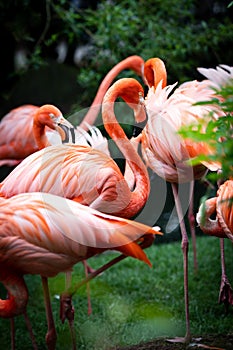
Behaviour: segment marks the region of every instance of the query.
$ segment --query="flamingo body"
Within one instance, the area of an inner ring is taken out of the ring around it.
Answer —
[[[142,133],[142,150],[144,158],[148,166],[160,176],[164,178],[168,181],[178,183],[187,182],[193,179],[198,179],[204,175],[207,166],[211,170],[215,171],[219,169],[220,165],[213,162],[204,162],[192,168],[188,163],[188,160],[202,154],[212,154],[213,151],[207,143],[201,142],[197,143],[190,140],[184,140],[177,134],[181,127],[194,124],[206,115],[210,110],[210,106],[206,107],[194,106],[195,101],[194,97],[197,93],[195,86],[196,82],[187,84],[186,88],[176,89],[172,95],[174,85],[168,86],[163,89],[160,83],[155,90],[150,90],[147,96],[146,103],[148,115],[148,122]],[[185,89],[189,90],[190,84],[194,90],[191,98],[191,91],[189,96]],[[224,114],[219,111],[219,116]],[[199,100],[201,99],[199,92]],[[209,89],[207,93],[209,96]]]
[[[23,159],[30,154],[35,152],[38,148],[36,143],[32,132],[33,122],[33,116],[38,107],[31,105],[25,105],[14,109],[4,116],[0,123],[0,165],[16,165]]]
[[[23,193],[8,199],[0,198],[0,280],[5,286],[8,291],[9,297],[5,300],[0,299],[0,317],[9,318],[22,314],[26,315],[26,309],[28,298],[28,291],[23,278],[23,274],[40,274],[43,279],[54,276],[61,272],[70,270],[78,262],[105,251],[114,249],[122,253],[126,256],[130,256],[143,261],[151,266],[150,262],[143,250],[136,242],[144,240],[147,247],[153,243],[154,235],[159,233],[149,226],[133,221],[107,215],[73,201],[45,193]],[[51,333],[51,344],[47,343],[49,348],[55,349],[54,340]]]
[[[145,234],[156,234],[154,230],[145,225],[132,221],[107,215],[73,201],[45,193],[24,193],[8,199],[1,199],[0,206],[0,234],[1,238],[0,243],[0,258],[1,266],[6,266],[14,271],[18,271],[22,274],[39,274],[46,277],[51,277],[61,272],[72,268],[72,266],[78,262],[109,249],[114,249],[126,254],[142,260],[146,262],[150,265],[149,261],[140,247],[135,243],[139,238]]]
[[[1,195],[5,197],[10,197],[17,194],[27,192],[45,192],[55,194],[59,196],[75,200],[89,206],[97,199],[101,196],[101,201],[96,209],[110,213],[116,213],[121,208],[125,208],[128,204],[131,193],[123,176],[113,159],[103,153],[88,146],[70,145],[63,145],[63,147],[57,146],[52,146],[41,150],[31,155],[22,161],[3,181],[0,186]],[[28,169],[26,179],[25,176],[25,169]]]

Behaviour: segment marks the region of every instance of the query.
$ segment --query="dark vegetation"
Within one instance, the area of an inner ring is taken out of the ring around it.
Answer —
[[[233,25],[232,20],[233,8],[228,6],[229,0],[216,1],[212,0],[199,1],[191,0],[137,1],[88,1],[42,0],[38,2],[30,0],[19,0],[15,1],[1,2],[0,7],[1,12],[0,21],[1,58],[2,62],[0,95],[1,99],[1,111],[2,115],[14,106],[26,103],[42,104],[51,101],[60,107],[66,114],[89,106],[96,93],[99,83],[112,66],[129,55],[137,54],[146,59],[156,56],[161,58],[165,61],[168,72],[168,83],[181,82],[188,79],[201,78],[195,68],[199,66],[210,67],[221,63],[232,64]],[[27,63],[25,67],[21,65],[17,70],[14,63],[15,53],[22,49],[27,56]],[[67,54],[60,65],[57,61],[58,55],[56,49],[63,40],[68,44]],[[73,56],[76,49],[84,45],[88,48],[75,66]],[[126,71],[125,76],[132,74]]]

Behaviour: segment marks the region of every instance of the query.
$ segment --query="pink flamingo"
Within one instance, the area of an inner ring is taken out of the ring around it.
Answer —
[[[22,276],[28,274],[39,274],[42,278],[48,326],[48,331],[46,337],[46,342],[48,349],[55,349],[56,343],[56,333],[47,284],[47,278],[55,276],[60,272],[65,272],[71,269],[77,263],[110,249],[117,250],[125,256],[130,256],[143,261],[151,266],[150,262],[141,247],[136,243],[141,240],[147,241],[146,245],[151,245],[155,234],[159,233],[149,226],[133,221],[103,214],[95,210],[64,198],[45,193],[25,193],[6,199],[0,198],[0,280],[5,286],[9,294],[8,299],[4,300],[0,299],[0,317],[11,318],[21,314],[25,315],[28,297],[28,292]],[[36,349],[36,345],[33,338],[33,345]]]
[[[10,111],[8,114],[3,117],[0,123],[0,166],[5,165],[14,166],[20,163],[24,158],[38,150],[38,147],[34,139],[33,132],[33,119],[35,114],[39,107],[32,105],[24,105]],[[83,144],[80,139],[83,130],[87,130],[89,129],[88,125],[93,125],[98,115],[104,95],[114,79],[123,69],[132,69],[138,75],[142,76],[142,72],[144,63],[143,59],[139,56],[133,55],[135,56],[130,56],[120,62],[110,70],[100,85],[95,98],[81,124],[80,125],[81,129],[77,128],[78,137],[73,143]],[[60,143],[59,138],[57,139],[53,133],[54,142],[53,140],[52,144]]]
[[[203,120],[205,115],[214,108],[211,104],[203,106],[195,106],[195,102],[203,100],[207,100],[214,96],[214,92],[210,85],[210,81],[200,82],[194,81],[183,84],[173,92],[175,85],[166,86],[166,71],[163,62],[159,59],[150,59],[145,63],[144,72],[145,77],[150,87],[145,101],[147,110],[148,120],[141,137],[142,154],[147,166],[160,176],[171,183],[181,230],[184,268],[184,290],[185,304],[186,326],[186,334],[184,338],[177,338],[172,341],[185,342],[191,340],[189,310],[188,283],[188,239],[178,194],[178,183],[191,182],[202,177],[208,169],[215,171],[220,168],[220,164],[212,162],[204,162],[192,167],[188,164],[188,160],[202,154],[211,154],[213,151],[209,145],[203,142],[197,144],[189,140],[182,140],[178,133],[182,126],[194,123],[201,119]],[[163,71],[164,75],[159,84],[154,87],[154,81],[156,78],[156,68],[159,64],[160,68],[160,76]],[[213,112],[216,118],[225,114],[217,107]]]
[[[229,305],[233,305],[233,291],[226,274],[226,270],[224,256],[223,252],[224,248],[222,241],[226,238],[230,239],[233,243],[233,207],[232,203],[233,199],[233,180],[227,180],[220,186],[217,192],[217,196],[209,199],[202,203],[197,214],[196,218],[197,222],[200,226],[201,230],[206,234],[220,238],[221,256],[221,262],[222,272],[219,296],[219,303],[224,303],[227,310]],[[216,216],[215,218],[211,217],[215,214]]]

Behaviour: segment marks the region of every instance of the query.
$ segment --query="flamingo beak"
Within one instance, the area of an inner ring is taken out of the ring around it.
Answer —
[[[61,123],[58,123],[56,129],[60,136],[62,141],[62,143],[69,143],[69,142],[74,144],[75,142],[75,129],[76,128],[65,125],[61,120]]]

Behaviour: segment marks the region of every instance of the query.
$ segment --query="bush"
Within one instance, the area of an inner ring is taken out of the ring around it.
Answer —
[[[232,50],[229,49],[233,42],[232,7],[227,7],[230,1],[210,1],[206,0],[201,3],[194,0],[168,0],[114,1],[98,1],[95,7],[74,9],[69,1],[61,0],[48,0],[37,3],[30,0],[19,1],[1,4],[1,17],[0,21],[4,29],[4,33],[13,37],[15,44],[24,44],[29,47],[29,67],[36,69],[51,58],[51,50],[60,39],[65,37],[70,46],[80,44],[80,42],[90,40],[92,47],[91,55],[86,57],[77,71],[77,82],[84,89],[79,98],[79,105],[86,107],[91,103],[101,80],[112,66],[129,55],[137,54],[146,59],[156,56],[161,58],[165,61],[168,72],[168,83],[178,82],[199,77],[195,67],[202,66],[209,67],[220,63],[231,64],[233,56]],[[12,10],[17,13],[16,18],[11,17]],[[130,72],[123,75],[128,77]],[[13,74],[12,70],[7,78]],[[92,5],[96,2],[90,1]]]

